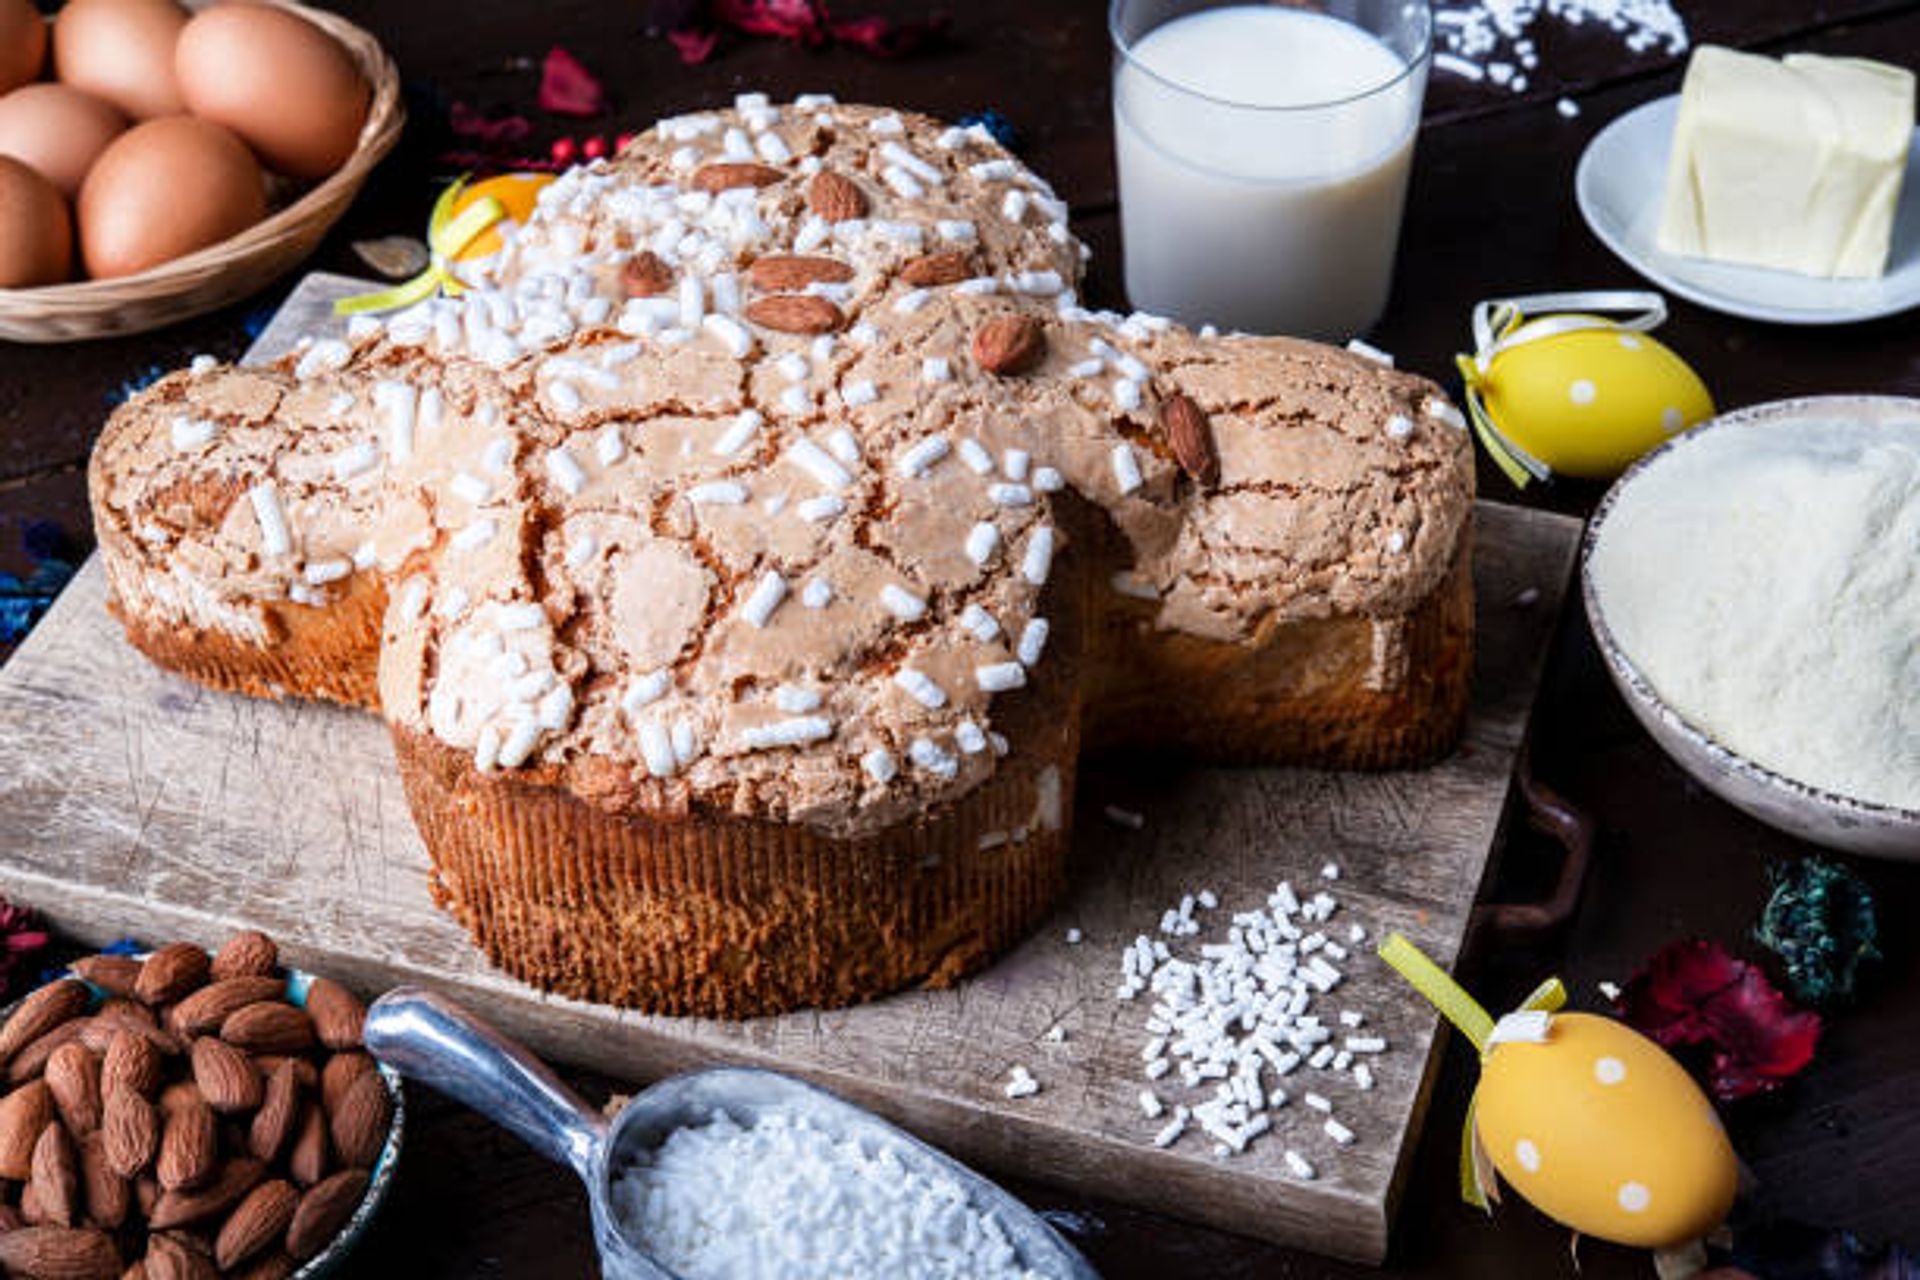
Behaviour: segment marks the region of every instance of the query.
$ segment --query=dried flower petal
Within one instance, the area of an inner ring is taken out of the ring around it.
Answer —
[[[1696,939],[1672,944],[1655,955],[1629,983],[1616,1008],[1623,1020],[1667,1048],[1702,1046],[1710,1051],[1705,1081],[1716,1099],[1731,1101],[1775,1089],[1810,1063],[1821,1030],[1819,1015],[1795,1009],[1758,968],[1732,956],[1716,944]]]
[[[557,45],[551,48],[545,59],[538,101],[540,109],[555,114],[582,117],[597,116],[606,109],[606,97],[600,82],[575,58],[562,47]]]
[[[1862,967],[1878,959],[1877,923],[1871,891],[1853,872],[1817,857],[1772,868],[1773,890],[1756,929],[1756,938],[1781,958],[1789,988],[1800,1001],[1816,1006],[1850,999]]]

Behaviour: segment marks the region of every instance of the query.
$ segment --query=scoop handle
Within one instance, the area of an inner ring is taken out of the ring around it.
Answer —
[[[403,986],[385,994],[369,1008],[364,1029],[365,1048],[411,1080],[427,1085],[499,1123],[548,1159],[570,1166],[591,1187],[593,1162],[609,1125],[542,1061],[482,1020],[446,997],[417,987]]]

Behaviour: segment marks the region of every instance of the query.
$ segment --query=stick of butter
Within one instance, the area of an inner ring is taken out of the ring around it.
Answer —
[[[1668,253],[1767,267],[1819,277],[1871,278],[1883,275],[1914,126],[1916,76],[1906,69],[1864,59],[1792,54],[1781,60],[1703,45],[1694,52],[1685,77],[1656,242]]]

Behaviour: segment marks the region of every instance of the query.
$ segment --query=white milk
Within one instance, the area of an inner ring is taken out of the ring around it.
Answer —
[[[1198,325],[1337,340],[1363,332],[1379,318],[1387,298],[1425,74],[1368,32],[1343,20],[1284,7],[1241,5],[1192,13],[1153,29],[1137,40],[1115,66],[1115,112],[1127,289],[1135,307]]]

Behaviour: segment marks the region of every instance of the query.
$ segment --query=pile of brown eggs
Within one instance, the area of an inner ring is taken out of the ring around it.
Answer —
[[[132,275],[229,238],[267,215],[269,172],[297,181],[322,180],[352,156],[369,108],[370,86],[344,48],[326,32],[291,11],[260,4],[222,3],[191,14],[172,0],[69,0],[48,23],[29,0],[0,0],[0,289]]]

